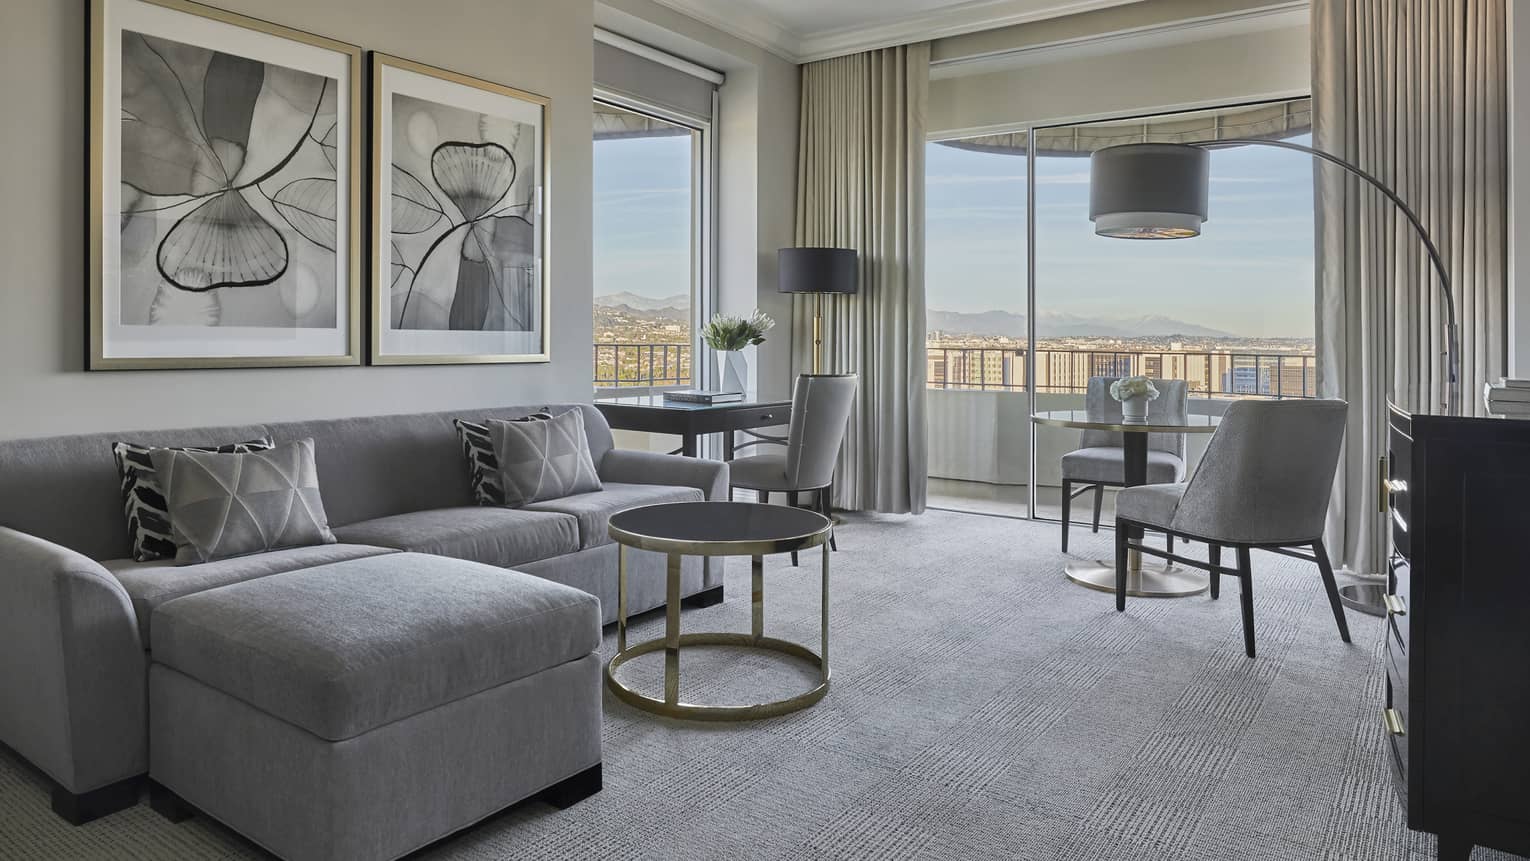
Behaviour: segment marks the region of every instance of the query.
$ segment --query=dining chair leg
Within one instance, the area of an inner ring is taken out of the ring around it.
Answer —
[[[794,508],[799,507],[799,493],[796,491],[786,491],[787,506]],[[797,550],[790,553],[791,559],[791,563],[793,567],[799,567],[799,559]]]
[[[1344,610],[1337,587],[1333,570],[1323,542],[1319,540],[1312,543],[1312,547],[1323,581],[1326,592],[1343,641],[1350,644],[1351,640]]]
[[[1071,515],[1072,489],[1072,482],[1063,478],[1061,488],[1061,551],[1066,554],[1068,550],[1069,531]]]
[[[1093,521],[1092,532],[1098,533],[1100,524],[1102,508],[1104,485],[1097,483],[1094,487],[1093,516]]]
[[[1208,547],[1208,559],[1212,570],[1209,573],[1209,592],[1212,599],[1218,599],[1220,592],[1220,574],[1217,569],[1221,563],[1221,546],[1212,542]]]
[[[1250,548],[1246,546],[1240,546],[1236,548],[1240,582],[1240,600],[1242,613],[1245,650],[1248,657],[1255,658],[1255,645]]]
[[[1128,551],[1129,529],[1126,522],[1118,518],[1116,523],[1115,540],[1116,601],[1116,609],[1120,612],[1125,610],[1129,555]]]
[[[816,491],[818,512],[830,520],[832,525],[831,498],[831,486],[827,486]],[[837,545],[834,528],[831,524],[829,539],[829,544],[831,551],[837,552]]]

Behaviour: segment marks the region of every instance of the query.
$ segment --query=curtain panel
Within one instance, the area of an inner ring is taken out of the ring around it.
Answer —
[[[1449,270],[1461,331],[1463,412],[1481,415],[1483,383],[1502,375],[1506,366],[1507,157],[1505,0],[1313,0],[1313,145],[1354,163],[1392,188],[1413,207],[1437,244]],[[1326,163],[1315,173],[1317,213],[1317,312],[1318,382],[1321,395],[1350,401],[1346,448],[1329,513],[1328,545],[1354,573],[1375,574],[1383,571],[1386,527],[1378,510],[1379,460],[1385,455],[1386,403],[1389,397],[1408,410],[1438,413],[1445,389],[1445,308],[1425,250],[1403,216],[1383,196]]]
[[[796,223],[796,245],[853,248],[859,253],[858,293],[822,297],[824,372],[859,373],[859,390],[834,482],[835,503],[845,509],[917,514],[925,509],[927,470],[925,415],[924,156],[929,59],[928,42],[814,62],[803,67]],[[799,295],[793,300],[793,374],[812,369],[812,318],[820,297]]]

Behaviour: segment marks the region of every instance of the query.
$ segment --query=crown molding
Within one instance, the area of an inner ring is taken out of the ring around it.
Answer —
[[[989,74],[1056,62],[1188,43],[1223,37],[1301,26],[1309,22],[1309,0],[1290,0],[1278,5],[1249,10],[1212,15],[1028,46],[1013,49],[934,62],[931,66],[931,80]]]
[[[658,4],[765,50],[793,63],[803,62],[800,55],[801,34],[778,22],[749,5],[731,0],[653,0]]]
[[[1146,0],[1059,0],[1038,11],[1034,0],[971,0],[942,9],[868,26],[862,25],[805,33],[781,23],[753,5],[739,0],[654,0],[662,5],[797,64],[919,41],[941,38],[1141,2]]]
[[[931,40],[1083,13],[1135,3],[1143,0],[1064,0],[1052,3],[1042,10],[1036,10],[1034,0],[976,0],[876,25],[849,27],[806,34],[801,38],[798,48],[799,62],[807,62],[914,42]]]

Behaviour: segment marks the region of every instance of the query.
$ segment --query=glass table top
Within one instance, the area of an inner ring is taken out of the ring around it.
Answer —
[[[644,506],[625,510],[611,516],[609,526],[613,538],[628,544],[628,538],[648,538],[668,542],[704,544],[725,544],[793,541],[807,538],[827,531],[832,525],[827,518],[810,510],[786,506],[755,503],[714,501],[668,503]]]
[[[1191,414],[1180,419],[1154,414],[1150,406],[1146,423],[1128,423],[1118,420],[1091,420],[1086,409],[1040,411],[1032,415],[1033,421],[1039,424],[1065,427],[1126,432],[1191,433],[1213,433],[1221,420],[1221,415]]]

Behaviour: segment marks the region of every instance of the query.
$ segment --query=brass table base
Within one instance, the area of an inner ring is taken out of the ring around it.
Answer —
[[[1133,597],[1184,597],[1199,594],[1209,590],[1208,575],[1188,569],[1153,563],[1142,563],[1134,570],[1128,569],[1127,594]],[[1116,568],[1114,564],[1098,560],[1068,562],[1065,568],[1066,576],[1074,582],[1092,589],[1112,593],[1116,591]]]
[[[666,638],[660,637],[634,645],[612,658],[605,667],[606,684],[618,698],[631,706],[663,716],[696,720],[731,721],[753,720],[779,716],[806,708],[820,701],[829,690],[830,678],[818,653],[797,643],[770,637],[758,637],[745,633],[717,632],[683,633],[679,638],[679,646],[730,646],[770,651],[802,660],[822,673],[822,681],[807,692],[782,700],[746,705],[705,705],[680,702],[667,702],[663,699],[645,695],[627,686],[616,678],[616,670],[629,660],[640,655],[660,651],[666,648]]]
[[[618,608],[617,653],[608,661],[604,674],[607,687],[622,701],[638,709],[673,718],[718,721],[744,721],[780,716],[811,706],[823,698],[829,689],[829,537],[832,527],[825,518],[824,528],[793,547],[785,547],[781,553],[820,545],[822,554],[821,595],[821,649],[817,652],[797,643],[764,635],[764,561],[762,552],[751,553],[751,632],[680,632],[681,553],[668,552],[665,636],[627,646],[627,544],[618,544]],[[680,655],[683,646],[728,646],[773,652],[806,662],[820,673],[820,681],[808,691],[785,699],[745,705],[713,705],[681,702],[680,697]],[[639,692],[616,679],[616,670],[634,657],[663,650],[665,656],[663,697],[653,697]]]

